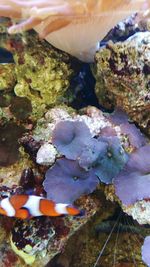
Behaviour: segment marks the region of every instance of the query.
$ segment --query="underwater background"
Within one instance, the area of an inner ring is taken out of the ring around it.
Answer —
[[[150,28],[149,1],[135,1],[134,5],[127,5],[126,1],[118,2],[114,6],[111,0],[103,1],[40,1],[0,0],[0,256],[0,267],[23,267],[27,266],[64,267],[139,267],[150,266],[150,127]]]

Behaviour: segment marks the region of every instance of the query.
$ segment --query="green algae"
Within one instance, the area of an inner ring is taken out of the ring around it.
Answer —
[[[63,99],[64,94],[69,86],[69,81],[73,72],[70,66],[69,60],[69,56],[55,49],[44,41],[39,41],[35,35],[29,36],[27,36],[23,50],[21,52],[16,50],[14,53],[14,58],[16,66],[15,71],[17,79],[17,83],[14,88],[15,94],[20,97],[24,97],[28,98],[31,102],[33,111],[33,115],[37,118],[41,117],[45,110],[47,106],[53,106],[57,103],[61,103]]]
[[[14,66],[15,65],[12,63],[7,64],[0,64],[0,91],[7,90],[12,90],[15,84],[16,80],[16,76]]]

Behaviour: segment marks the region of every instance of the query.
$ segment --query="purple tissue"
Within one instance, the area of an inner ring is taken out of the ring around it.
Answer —
[[[147,236],[144,241],[144,243],[142,247],[142,260],[143,260],[145,264],[147,264],[148,267],[150,267],[150,236]]]
[[[112,123],[116,125],[118,125],[128,122],[128,116],[121,108],[117,108],[111,115],[110,113],[109,119],[111,122]]]
[[[128,122],[121,124],[120,127],[122,134],[124,134],[128,136],[130,143],[133,147],[138,148],[146,144],[146,140],[144,136],[141,132],[133,123],[131,124]]]
[[[150,198],[150,145],[148,145],[138,149],[133,153],[132,153],[128,162],[123,170],[114,180],[115,190],[117,195],[124,205],[128,205],[133,204],[137,201],[145,199]]]
[[[89,171],[89,172],[86,171],[80,167],[77,161],[74,161],[63,158],[64,159],[58,159],[53,167],[49,169],[46,173],[46,178],[43,183],[44,187],[45,190],[47,194],[47,198],[52,200],[56,202],[57,203],[71,203],[80,197],[81,195],[88,194],[94,191],[96,187],[99,182],[97,177],[96,176],[93,171]]]
[[[94,169],[96,175],[98,176],[101,181],[107,184],[111,184],[112,183],[112,179],[118,175],[118,174],[123,168],[127,162],[128,160],[128,156],[121,145],[121,144],[118,138],[113,136],[114,137],[99,137],[98,141],[101,142],[105,142],[107,145],[105,151],[103,149],[103,153],[100,153],[96,161],[94,166],[93,167],[93,171]]]
[[[118,108],[118,109],[115,110],[109,117],[110,122],[116,125],[119,125],[120,127],[121,132],[123,135],[127,135],[130,143],[133,147],[138,148],[146,144],[146,140],[144,136],[141,132],[135,125],[135,124],[128,121],[129,119],[127,114],[122,110]]]
[[[58,151],[68,159],[70,159],[75,160],[80,154],[84,146],[90,142],[92,137],[89,129],[85,123],[80,121],[60,121],[56,126],[53,132],[52,138],[52,142],[56,147]]]
[[[78,159],[79,163],[80,166],[86,170],[88,170],[94,166],[95,166],[96,163],[98,159],[104,155],[106,155],[107,151],[108,144],[105,142],[97,141],[99,140],[92,138],[90,144],[84,147],[83,150]]]

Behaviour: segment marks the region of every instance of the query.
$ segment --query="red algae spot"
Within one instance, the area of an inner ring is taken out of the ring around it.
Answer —
[[[8,250],[5,255],[3,259],[3,261],[4,267],[15,267],[15,264],[17,260],[18,259],[16,255],[13,251],[9,250]]]
[[[14,218],[11,218],[3,216],[1,220],[1,224],[4,229],[5,229],[6,235],[9,235],[11,230],[12,230],[14,222]]]
[[[55,229],[56,234],[57,238],[61,238],[64,237],[68,235],[70,230],[65,224],[63,219],[61,218],[52,218],[51,221],[52,219],[52,223]]]

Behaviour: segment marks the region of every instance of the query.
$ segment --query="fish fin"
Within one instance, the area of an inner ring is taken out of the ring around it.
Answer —
[[[28,210],[24,208],[20,208],[22,209],[17,210],[15,214],[15,216],[16,218],[25,219],[31,218],[33,216],[30,216],[30,214]]]
[[[76,208],[72,206],[70,206],[66,207],[67,210],[69,215],[75,216],[73,215],[79,215],[80,214],[80,210],[79,210]]]

